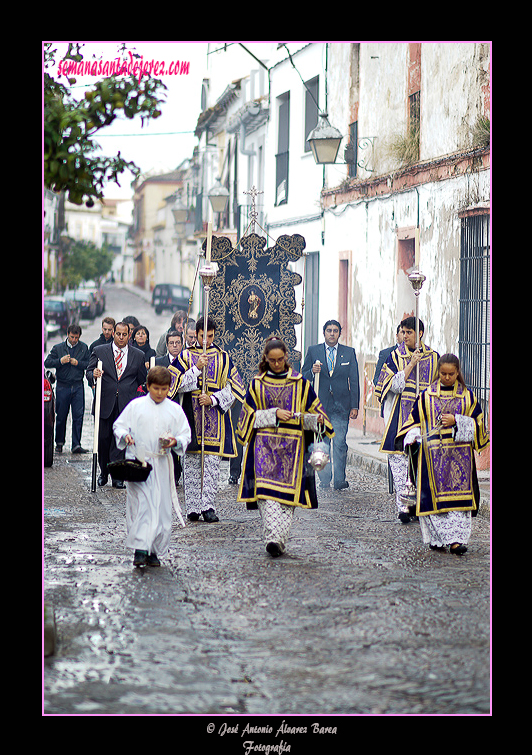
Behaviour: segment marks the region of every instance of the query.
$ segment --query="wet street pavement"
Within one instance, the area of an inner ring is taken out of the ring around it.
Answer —
[[[217,748],[233,739],[231,752],[240,752],[246,739],[278,746],[283,735],[275,734],[284,715],[293,725],[331,715],[339,729],[352,721],[342,715],[490,715],[490,555],[489,520],[475,517],[468,553],[462,557],[427,550],[421,540],[419,523],[399,524],[385,478],[348,467],[348,490],[321,492],[318,511],[297,510],[286,555],[274,560],[263,549],[259,514],[236,502],[236,487],[228,485],[228,463],[223,461],[218,500],[219,523],[189,522],[183,530],[175,520],[170,552],[160,568],[136,569],[124,547],[126,492],[106,486],[91,493],[92,426],[88,387],[82,445],[91,453],[55,455],[53,467],[44,469],[44,597],[55,613],[57,640],[55,654],[43,660],[43,711],[45,715],[202,715],[194,721]],[[170,316],[156,315],[146,302],[124,289],[107,287],[107,313],[118,319],[132,313],[149,328],[153,347],[169,324]],[[274,728],[270,736],[240,736],[248,719]],[[99,335],[101,319],[83,326],[82,340],[89,343]],[[221,738],[222,726],[240,727],[240,732]],[[283,742],[292,742],[292,752],[303,752],[303,746],[286,734]],[[65,450],[71,444],[69,423]],[[321,744],[336,744],[324,735]]]

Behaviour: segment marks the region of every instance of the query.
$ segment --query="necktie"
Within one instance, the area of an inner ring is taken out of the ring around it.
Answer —
[[[331,375],[334,369],[335,359],[335,351],[334,347],[328,347],[328,364],[329,372]]]
[[[120,380],[123,368],[122,362],[123,360],[123,354],[122,350],[118,349],[115,353],[115,365],[116,367],[118,380]]]

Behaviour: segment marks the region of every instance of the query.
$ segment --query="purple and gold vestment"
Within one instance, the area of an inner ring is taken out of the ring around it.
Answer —
[[[457,511],[470,512],[474,515],[478,511],[479,497],[474,450],[479,452],[488,446],[489,439],[480,405],[474,393],[457,381],[451,389],[445,389],[438,379],[419,395],[414,404],[411,414],[400,430],[400,436],[405,437],[409,430],[419,427],[422,441],[417,456],[417,492],[416,515],[421,516]],[[467,433],[467,441],[460,439],[460,421],[454,427],[440,428],[438,423],[440,414],[453,414],[471,418],[472,433]]]
[[[205,453],[228,457],[237,456],[233,427],[231,421],[231,414],[224,405],[205,406],[205,438],[204,445]],[[228,353],[213,343],[206,351],[209,361],[206,371],[206,392],[211,395],[221,391],[229,386],[231,391],[238,400],[243,401],[245,396],[245,389],[241,378]],[[199,400],[201,393],[201,375],[197,380],[197,387],[184,394],[183,407],[192,431],[192,441],[186,453],[201,453],[202,410]],[[194,346],[181,352],[169,367],[172,377],[169,398],[175,399],[185,374],[196,364],[203,351],[202,347]]]
[[[237,430],[238,441],[247,446],[245,453],[238,500],[247,504],[247,508],[257,508],[257,499],[273,500],[286,505],[307,508],[318,508],[314,472],[308,463],[308,446],[314,441],[313,433],[303,430],[303,416],[284,422],[277,421],[275,426],[255,427],[256,411],[277,408],[286,409],[295,414],[322,414],[325,418],[324,433],[331,438],[335,433],[311,384],[298,373],[290,368],[281,376],[268,372],[255,377],[251,382],[240,415]]]
[[[409,416],[416,397],[416,368],[414,368],[406,381],[403,391],[396,394],[392,410],[387,422],[380,449],[384,453],[396,453],[399,449],[395,445],[395,440]],[[391,388],[393,378],[399,372],[404,371],[411,359],[413,354],[403,342],[390,354],[381,371],[375,391],[378,400],[383,404]],[[437,364],[439,355],[429,347],[421,343],[423,354],[419,364],[419,388],[420,392],[427,388],[437,376]]]

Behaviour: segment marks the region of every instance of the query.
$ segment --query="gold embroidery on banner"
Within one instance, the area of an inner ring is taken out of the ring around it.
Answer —
[[[278,335],[284,340],[288,348],[288,359],[291,363],[301,360],[301,353],[296,350],[297,340],[294,325],[302,322],[301,314],[295,312],[296,300],[294,287],[302,283],[302,277],[288,268],[288,264],[301,258],[305,248],[305,239],[298,234],[281,236],[272,248],[266,248],[267,239],[254,233],[240,239],[240,249],[234,248],[226,237],[212,237],[211,259],[219,264],[219,272],[215,279],[211,290],[209,315],[217,322],[216,343],[229,353],[244,383],[248,385],[257,373],[265,339],[271,335]],[[271,265],[271,275],[268,269]]]

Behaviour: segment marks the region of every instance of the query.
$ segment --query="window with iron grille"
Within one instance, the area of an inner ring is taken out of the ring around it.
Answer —
[[[290,94],[287,93],[278,98],[278,147],[276,157],[276,186],[275,205],[287,204],[288,198],[289,147],[290,113]]]
[[[461,229],[459,321],[459,357],[465,381],[468,386],[476,395],[481,404],[486,419],[489,412],[490,380],[490,261],[489,214],[464,217],[461,220]]]
[[[352,122],[349,127],[349,142],[344,153],[344,158],[348,166],[348,177],[353,178],[357,176],[358,145],[358,122]]]
[[[305,118],[303,139],[305,152],[310,152],[311,148],[307,138],[310,133],[317,125],[319,112],[318,108],[319,86],[319,76],[305,82]]]

